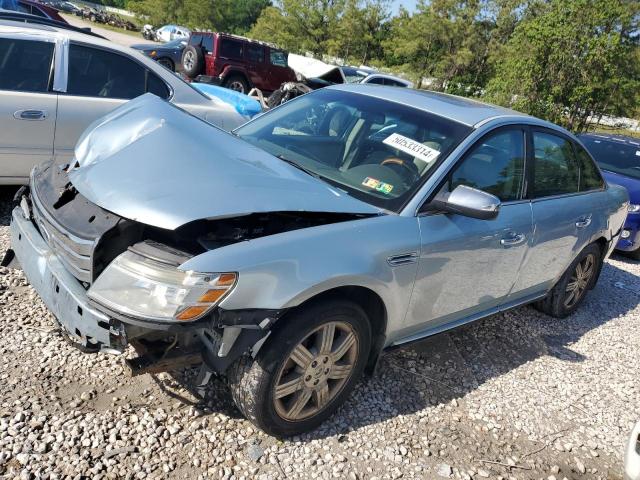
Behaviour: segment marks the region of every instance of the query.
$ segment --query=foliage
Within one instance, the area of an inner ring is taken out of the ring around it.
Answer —
[[[589,115],[606,113],[621,116],[637,108],[640,88],[640,61],[638,42],[638,20],[640,16],[640,3],[634,0],[553,0],[544,4],[539,14],[519,23],[496,59],[496,71],[488,86],[488,97],[495,101],[566,126],[577,131],[585,129]]]
[[[640,2],[636,0],[419,0],[412,12],[401,7],[398,15],[390,16],[390,0],[276,0],[273,4],[268,0],[130,0],[128,8],[149,16],[152,24],[178,23],[186,26],[238,33],[274,43],[290,51],[354,65],[367,64],[406,74],[419,86],[462,95],[477,96],[580,130],[585,129],[589,119],[603,114],[632,117],[640,115]],[[119,3],[126,0],[105,0]]]
[[[127,8],[141,15],[147,16],[151,24],[158,26],[170,23],[178,24],[195,29],[208,29],[239,34],[245,34],[257,20],[265,8],[271,4],[270,0],[132,0],[128,2]]]
[[[382,56],[382,42],[387,32],[386,23],[389,16],[389,0],[281,0],[278,5],[266,9],[250,32],[251,37],[275,43],[291,51],[304,53],[308,52],[318,57],[325,55],[347,59],[362,63]]]

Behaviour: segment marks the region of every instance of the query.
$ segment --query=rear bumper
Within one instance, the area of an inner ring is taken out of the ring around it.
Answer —
[[[49,247],[31,221],[26,218],[21,208],[17,207],[13,210],[10,231],[12,248],[29,282],[38,293],[61,327],[76,341],[86,347],[121,353],[126,343],[125,332],[119,321],[111,319],[106,315],[90,306],[86,291],[83,287],[65,268],[56,255]]]

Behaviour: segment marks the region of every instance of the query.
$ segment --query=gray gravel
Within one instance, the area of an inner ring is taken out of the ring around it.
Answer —
[[[617,256],[606,265],[599,283],[579,312],[564,321],[549,318],[526,306],[385,355],[376,376],[363,381],[341,411],[315,433],[281,442],[263,434],[240,417],[221,381],[214,382],[206,401],[200,403],[183,388],[196,372],[192,371],[126,378],[120,358],[104,354],[82,355],[55,334],[53,319],[19,270],[0,269],[0,359],[0,476],[7,478],[215,478],[236,479],[317,478],[380,479],[384,478],[621,479],[623,443],[634,422],[640,418],[640,340],[638,334],[640,279],[640,264]],[[0,250],[8,247],[9,202],[14,190],[0,189]]]

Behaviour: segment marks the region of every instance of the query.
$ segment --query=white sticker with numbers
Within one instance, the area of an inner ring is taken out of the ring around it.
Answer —
[[[383,141],[383,143],[429,163],[437,158],[440,153],[439,151],[409,138],[396,133],[393,133]]]

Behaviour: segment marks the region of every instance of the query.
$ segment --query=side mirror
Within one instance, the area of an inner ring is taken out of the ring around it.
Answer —
[[[487,192],[459,184],[453,191],[439,194],[432,200],[428,206],[428,210],[438,210],[484,220],[493,219],[498,215],[501,203],[499,198]]]

